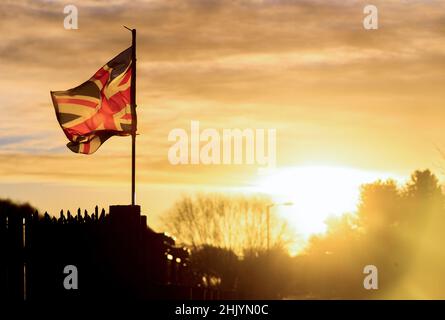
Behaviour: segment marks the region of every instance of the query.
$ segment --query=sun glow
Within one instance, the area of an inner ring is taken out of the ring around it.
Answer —
[[[309,167],[299,167],[280,169],[261,178],[258,183],[258,191],[269,194],[276,203],[291,201],[294,205],[290,207],[282,206],[276,206],[280,214],[289,221],[291,227],[306,240],[313,234],[324,233],[326,229],[325,221],[330,216],[339,216],[345,213],[355,212],[359,201],[360,185],[382,179],[392,178],[398,180],[392,175],[381,173],[349,168],[321,166],[313,166]]]

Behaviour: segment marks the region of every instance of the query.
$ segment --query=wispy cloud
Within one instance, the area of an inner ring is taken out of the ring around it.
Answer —
[[[63,29],[63,1],[8,1],[0,3],[0,28],[2,35],[0,50],[2,123],[0,127],[1,179],[66,179],[68,175],[74,179],[119,181],[125,179],[128,166],[129,138],[112,138],[92,157],[73,155],[64,147],[66,140],[55,119],[48,91],[73,87],[86,80],[103,64],[130,44],[130,37],[123,24],[138,28],[138,108],[139,120],[138,153],[142,175],[153,183],[205,183],[236,168],[174,168],[167,163],[168,132],[175,127],[188,128],[190,120],[199,120],[207,127],[278,127],[278,163],[289,165],[312,161],[339,161],[346,165],[360,165],[387,170],[403,170],[428,164],[434,152],[425,148],[425,141],[441,139],[443,111],[442,112],[445,56],[445,4],[441,1],[373,1],[380,11],[380,29],[371,33],[362,29],[364,1],[293,1],[289,0],[237,1],[208,0],[98,1],[72,1],[79,9],[79,30],[69,31]],[[87,174],[81,173],[84,167],[95,168]]]

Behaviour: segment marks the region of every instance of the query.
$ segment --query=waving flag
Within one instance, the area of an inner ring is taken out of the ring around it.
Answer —
[[[58,121],[69,141],[67,147],[75,153],[92,154],[109,138],[114,135],[126,136],[132,134],[135,129],[135,115],[132,114],[131,99],[132,55],[132,46],[115,57],[99,70],[87,81],[77,87],[64,91],[51,91],[51,95]]]

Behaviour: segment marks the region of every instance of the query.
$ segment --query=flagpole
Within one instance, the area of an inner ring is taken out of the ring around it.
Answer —
[[[136,50],[136,29],[131,29],[132,35],[132,61],[131,90],[131,101],[132,123],[132,182],[131,200],[133,207],[135,204],[135,165],[136,143],[137,120],[136,109]]]

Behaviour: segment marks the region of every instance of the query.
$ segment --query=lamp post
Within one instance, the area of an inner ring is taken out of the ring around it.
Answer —
[[[293,202],[286,202],[282,203],[272,203],[267,205],[266,208],[267,229],[267,250],[269,253],[270,247],[270,208],[274,206],[293,206]]]

